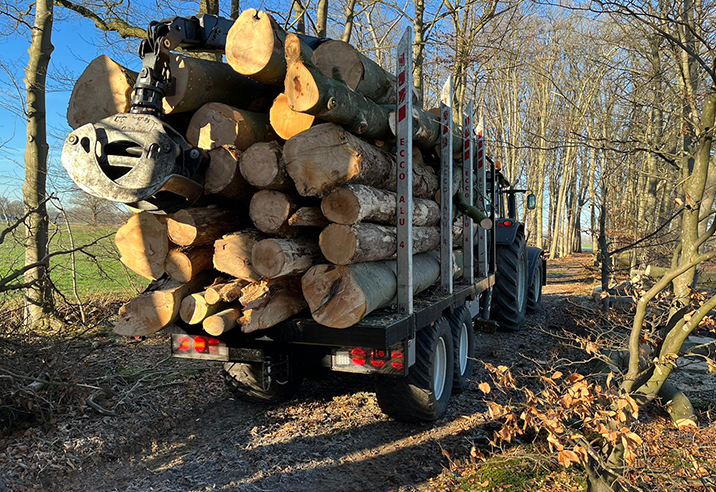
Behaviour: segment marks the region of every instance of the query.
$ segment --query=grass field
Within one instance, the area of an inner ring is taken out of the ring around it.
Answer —
[[[51,225],[50,251],[70,250],[74,239],[74,248],[92,244],[83,251],[75,252],[76,273],[78,293],[82,299],[94,296],[116,295],[121,298],[127,298],[135,294],[146,286],[148,282],[124,267],[119,260],[119,255],[113,243],[115,227],[109,226],[94,227],[81,225],[72,226],[72,238],[64,225]],[[6,239],[0,246],[0,279],[24,265],[24,230],[20,229]],[[50,263],[52,280],[57,289],[65,296],[74,301],[72,278],[72,254],[64,254],[52,257]],[[11,296],[21,296],[18,291]]]

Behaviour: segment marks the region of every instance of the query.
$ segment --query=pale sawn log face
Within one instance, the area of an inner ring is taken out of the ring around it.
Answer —
[[[239,322],[238,321],[241,316],[241,310],[235,307],[231,307],[205,318],[202,323],[202,327],[207,334],[214,336],[219,336],[239,326]]]
[[[265,233],[282,237],[288,237],[298,235],[299,229],[288,225],[288,218],[296,211],[298,207],[292,197],[282,192],[271,190],[262,190],[253,195],[249,208],[249,215],[256,228]]]
[[[313,126],[316,121],[316,117],[312,115],[295,111],[289,107],[287,96],[282,92],[275,99],[270,109],[269,116],[270,123],[275,133],[284,140],[288,140],[299,133]]]
[[[168,253],[169,245],[166,223],[158,219],[156,215],[146,212],[141,212],[132,216],[117,231],[114,242],[120,253],[120,261],[131,270],[143,277],[152,280],[160,278],[165,272],[165,260]]]
[[[212,268],[213,254],[213,246],[210,244],[200,246],[177,249],[169,252],[165,262],[165,269],[168,276],[177,282],[186,283],[191,281],[200,273]]]
[[[239,159],[242,154],[239,150],[234,147],[228,146],[223,146],[212,149],[209,153],[210,161],[206,173],[204,183],[204,193],[208,195],[214,195],[232,200],[248,203],[255,189],[250,183],[248,183],[240,171]]]
[[[257,230],[250,229],[226,235],[214,242],[214,265],[215,269],[221,272],[226,273],[234,277],[251,282],[256,281],[261,279],[261,275],[254,269],[251,260],[251,256],[252,250],[255,244],[266,237],[264,234]]]
[[[248,183],[259,189],[264,190],[289,191],[295,189],[295,185],[287,172],[284,160],[282,147],[277,141],[255,143],[242,154],[240,161],[240,167],[241,173]]]
[[[228,232],[239,229],[243,224],[244,220],[240,213],[214,206],[183,209],[172,215],[167,224],[169,238],[176,244],[182,246],[193,246],[213,243],[217,239]]]
[[[252,262],[256,271],[266,278],[275,278],[301,274],[322,258],[316,238],[308,238],[285,239],[271,238],[261,241],[254,246],[252,253]]]
[[[256,142],[270,140],[275,137],[270,127],[267,114],[252,112],[238,109],[222,103],[210,102],[200,107],[191,118],[186,134],[187,142],[194,146],[207,150],[223,146],[232,146],[243,152]]]

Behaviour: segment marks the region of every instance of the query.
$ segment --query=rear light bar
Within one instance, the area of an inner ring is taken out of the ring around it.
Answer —
[[[172,334],[172,353],[174,357],[198,359],[216,360],[225,361],[229,361],[229,351],[228,346],[216,338],[205,336],[199,336],[184,334]]]
[[[334,349],[332,353],[331,362],[331,368],[335,371],[361,373],[374,373],[400,376],[407,375],[407,365],[404,356],[405,351],[403,343],[399,343],[389,349],[378,349],[359,347],[343,347]]]

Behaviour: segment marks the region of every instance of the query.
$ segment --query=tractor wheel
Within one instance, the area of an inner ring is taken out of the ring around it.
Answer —
[[[277,379],[268,374],[263,363],[224,363],[225,380],[228,388],[236,399],[246,401],[262,403],[275,403],[289,400],[296,395],[303,379],[297,375],[285,380]]]
[[[528,291],[528,261],[524,235],[522,231],[518,231],[513,242],[508,245],[498,245],[496,254],[497,268],[495,284],[492,302],[491,316],[504,328],[511,330],[519,329],[526,315]]]
[[[542,267],[542,260],[538,259],[531,280],[527,298],[527,308],[528,312],[533,312],[539,309],[542,299],[543,274],[544,274]]]
[[[447,317],[451,327],[453,337],[454,351],[454,362],[453,383],[452,394],[461,393],[467,389],[472,372],[474,360],[474,352],[475,336],[472,319],[466,307],[463,306],[456,309],[452,314]]]
[[[445,414],[452,391],[454,359],[453,338],[449,322],[443,317],[430,326],[424,327],[416,333],[416,361],[409,371],[408,376],[396,378],[384,376],[376,378],[376,394],[379,405],[383,412],[396,420],[412,422],[435,421]]]

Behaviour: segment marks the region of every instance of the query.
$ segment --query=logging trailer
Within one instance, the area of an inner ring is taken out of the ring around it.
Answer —
[[[492,225],[490,230],[482,228],[466,213],[462,221],[462,255],[453,256],[453,203],[448,198],[440,201],[439,282],[427,290],[417,288],[422,271],[414,268],[413,245],[413,117],[412,80],[412,29],[408,28],[397,49],[395,127],[397,153],[396,199],[397,251],[390,282],[396,282],[394,305],[374,311],[354,325],[344,329],[325,327],[309,316],[299,314],[265,330],[249,333],[233,330],[218,336],[210,336],[198,326],[179,321],[171,326],[171,351],[174,357],[223,362],[228,384],[239,398],[267,402],[286,400],[296,394],[306,368],[323,367],[333,371],[375,375],[378,404],[387,415],[402,421],[431,421],[444,415],[451,395],[465,390],[472,371],[476,324],[497,322],[506,329],[519,329],[527,312],[538,307],[546,277],[546,262],[540,248],[526,248],[525,226],[517,220],[517,194],[527,190],[516,190],[486,153],[482,124],[473,132],[473,106],[469,101],[464,104],[462,123],[453,130],[452,88],[448,80],[440,108],[442,135],[440,142],[440,191],[442,197],[452,197],[455,187],[453,170],[454,154],[461,154],[458,168],[466,207],[476,206]],[[166,65],[167,51],[180,46],[189,51],[222,51],[231,22],[208,15],[153,23],[139,51],[144,63],[136,83],[130,113],[123,116],[119,133],[106,132],[108,150],[114,138],[120,148],[129,135],[155,151],[150,171],[153,181],[134,194],[128,194],[127,186],[101,190],[91,165],[81,167],[82,154],[75,154],[68,169],[74,181],[88,192],[147,209],[157,208],[157,199],[170,192],[194,199],[202,192],[188,177],[206,163],[206,153],[186,143],[180,134],[146,125],[147,115],[160,121],[166,74],[161,67]],[[72,134],[62,153],[83,152],[77,142],[84,139]],[[527,208],[534,209],[534,195],[526,197]],[[458,132],[460,149],[453,149],[454,134]],[[175,211],[180,205],[172,201],[164,210]],[[121,191],[123,197],[108,196]]]

